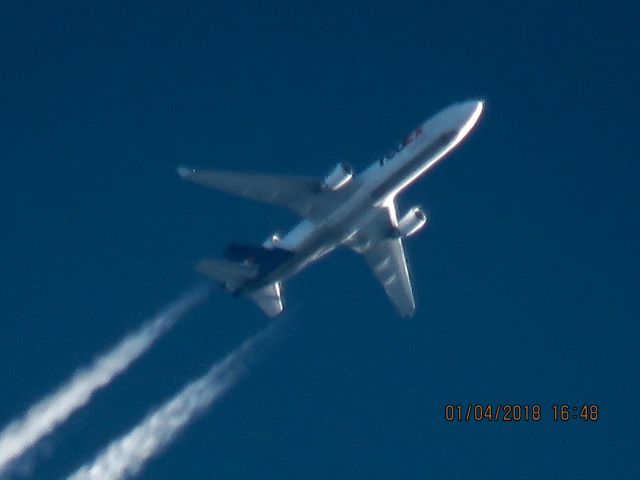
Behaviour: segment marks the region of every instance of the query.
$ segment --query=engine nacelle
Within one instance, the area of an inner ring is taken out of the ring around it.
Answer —
[[[424,212],[418,207],[413,207],[402,217],[398,223],[398,227],[397,228],[402,237],[409,237],[425,226],[427,222],[427,218]]]
[[[353,175],[353,170],[351,166],[347,163],[341,162],[331,171],[324,181],[324,187],[334,191],[340,189],[345,185],[352,179]]]
[[[280,244],[281,238],[279,234],[275,233],[274,234],[270,236],[263,242],[262,246],[268,249],[271,249],[276,247]]]

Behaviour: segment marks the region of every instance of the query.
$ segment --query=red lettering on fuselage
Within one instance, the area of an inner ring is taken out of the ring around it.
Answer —
[[[422,133],[422,126],[419,126],[409,134],[406,138],[403,143],[403,146],[406,146],[416,140]]]

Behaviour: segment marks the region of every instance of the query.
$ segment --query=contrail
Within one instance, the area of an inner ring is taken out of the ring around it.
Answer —
[[[204,287],[196,287],[171,304],[154,318],[150,319],[137,331],[127,336],[111,350],[96,359],[91,366],[78,370],[71,379],[57,390],[34,405],[20,418],[13,421],[0,433],[0,477],[12,462],[68,418],[73,412],[88,403],[94,392],[108,384],[138,358],[187,311],[207,297],[208,289]]]
[[[268,347],[273,346],[274,332],[282,323],[275,322],[248,340],[222,360],[213,365],[207,373],[189,384],[185,388],[159,408],[151,413],[139,424],[123,436],[110,443],[92,462],[80,467],[76,472],[69,476],[67,480],[112,480],[128,478],[139,473],[150,458],[159,453],[173,441],[179,432],[199,414],[221,397],[240,380],[247,370],[248,365],[258,360],[261,354],[266,353]]]

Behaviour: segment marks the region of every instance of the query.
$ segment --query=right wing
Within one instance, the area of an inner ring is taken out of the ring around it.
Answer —
[[[409,317],[413,315],[415,310],[415,305],[410,278],[401,238],[394,239],[380,240],[372,244],[363,255],[374,272],[377,278],[384,288],[388,296],[400,314],[405,317]]]
[[[391,208],[382,208],[376,218],[366,227],[357,233],[350,243],[351,249],[364,256],[379,282],[381,283],[387,295],[402,316],[409,317],[413,315],[415,310],[415,305],[410,276],[401,237],[395,237],[392,233],[397,225],[395,206]]]
[[[286,208],[292,211],[301,217],[311,219],[316,218],[336,205],[335,201],[343,196],[336,192],[323,190],[321,180],[311,177],[284,176],[240,173],[212,170],[199,170],[181,166],[177,169],[180,176],[193,182],[231,194]]]

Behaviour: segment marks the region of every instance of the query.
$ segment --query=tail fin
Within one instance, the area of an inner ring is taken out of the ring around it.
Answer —
[[[238,243],[233,243],[225,249],[224,254],[229,261],[240,262],[247,261],[252,264],[271,265],[284,261],[294,253],[292,251],[278,247],[269,248],[262,246],[258,246],[246,245]]]
[[[248,264],[232,262],[222,260],[208,259],[203,259],[195,265],[196,270],[203,274],[213,278],[223,283],[226,288],[231,291],[235,290],[245,282],[254,277],[257,273],[257,266]]]

